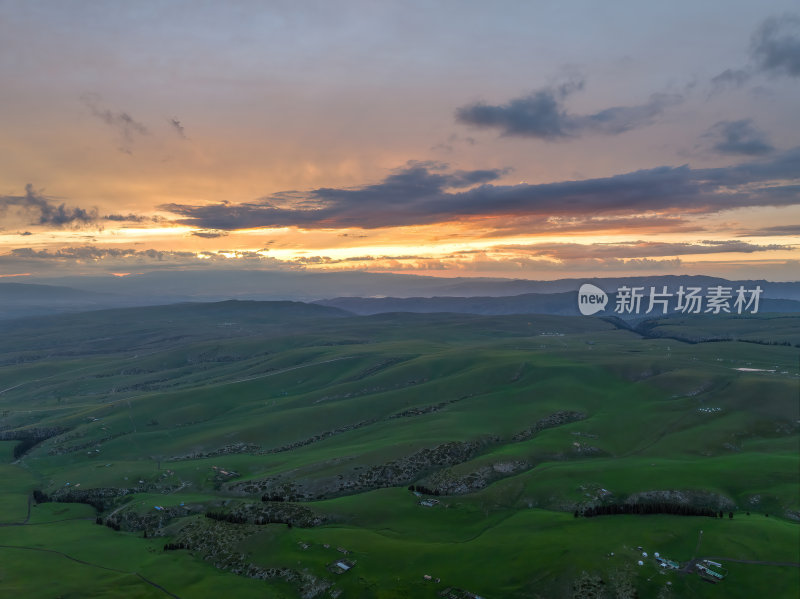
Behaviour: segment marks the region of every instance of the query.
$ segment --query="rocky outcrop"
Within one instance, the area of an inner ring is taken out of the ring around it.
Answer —
[[[67,430],[59,427],[33,427],[30,428],[7,430],[0,431],[0,441],[15,440],[22,440],[31,438],[35,438],[41,441],[63,433]]]
[[[322,499],[393,486],[404,486],[439,468],[456,465],[470,460],[489,444],[499,442],[499,437],[490,437],[482,440],[444,443],[431,448],[423,448],[411,454],[386,463],[363,468],[358,471],[354,468],[334,476],[315,478],[295,478],[296,472],[288,472],[277,476],[235,483],[228,486],[228,490],[235,493],[250,494],[264,494],[270,497],[279,497],[290,501]]]
[[[130,430],[111,434],[74,445],[59,444],[48,450],[48,455],[62,455],[92,448],[93,449],[97,449],[104,443],[126,435],[131,434],[135,431]]]
[[[439,411],[450,405],[464,400],[474,396],[474,394],[468,394],[458,398],[432,405],[410,408],[401,412],[390,415],[387,419],[392,419],[419,416]]]
[[[211,504],[204,503],[169,506],[152,506],[147,511],[141,512],[140,506],[127,506],[116,509],[107,516],[103,523],[117,530],[132,531],[146,531],[149,536],[162,536],[164,528],[174,519],[202,513],[213,520],[245,525],[261,525],[277,523],[306,528],[319,526],[328,521],[327,517],[316,513],[307,507],[291,503],[266,501],[262,503],[223,503],[218,501]],[[81,497],[78,493],[52,500],[61,501],[82,499],[81,503],[90,503],[101,509],[99,505],[109,505],[91,494]]]
[[[500,479],[531,469],[532,465],[525,460],[506,460],[483,466],[467,473],[455,473],[449,469],[441,470],[422,481],[424,485],[433,489],[440,495],[462,495],[477,491]]]
[[[448,405],[449,402],[440,402],[442,403],[416,408],[411,408],[398,413],[393,414],[388,417],[390,419],[418,416],[439,411]]]
[[[101,511],[106,510],[113,506],[116,500],[121,497],[137,492],[137,489],[121,488],[99,488],[89,489],[61,488],[50,494],[50,499],[55,502],[72,503],[82,503],[90,505]]]
[[[248,503],[231,506],[221,511],[209,512],[208,515],[214,519],[245,524],[266,525],[264,524],[280,523],[305,528],[320,526],[328,521],[327,517],[316,513],[307,507],[287,502],[280,502],[270,501],[265,499],[263,503],[259,504]]]
[[[301,447],[324,440],[330,437],[350,431],[375,423],[378,419],[371,419],[330,430],[316,435],[287,444],[266,450],[257,445],[243,442],[231,444],[209,452],[198,451],[180,456],[171,457],[167,461],[178,461],[216,457],[233,454],[241,454],[262,455],[286,452]]]
[[[512,437],[512,441],[517,442],[525,441],[534,437],[535,435],[543,430],[582,420],[586,418],[586,414],[574,411],[558,411],[539,420],[532,426],[516,434]]]
[[[262,452],[261,446],[249,443],[241,442],[226,445],[220,448],[208,452],[198,451],[179,456],[171,457],[164,461],[170,462],[217,457],[226,455],[241,454],[254,454]]]
[[[347,425],[301,440],[271,449],[265,450],[259,453],[265,454],[280,453],[317,442],[339,434],[357,429],[377,422],[377,419],[369,419],[351,425]]]
[[[117,530],[132,531],[146,531],[149,536],[163,536],[163,530],[173,519],[204,512],[205,508],[201,503],[188,506],[175,506],[163,507],[159,510],[153,506],[150,511],[141,514],[133,507],[120,510],[107,517],[104,523]]]
[[[204,559],[220,569],[239,575],[262,580],[283,580],[295,586],[302,599],[313,599],[322,595],[332,586],[331,581],[317,577],[307,572],[301,572],[285,567],[266,567],[249,562],[247,556],[233,549],[243,540],[260,531],[256,525],[236,525],[209,519],[199,519],[189,523],[182,528],[172,542],[165,546],[165,549],[186,549],[200,553]]]

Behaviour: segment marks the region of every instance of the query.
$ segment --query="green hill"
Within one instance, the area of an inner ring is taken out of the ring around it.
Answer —
[[[754,597],[767,587],[773,597],[791,597],[800,583],[798,445],[800,376],[793,334],[797,318],[778,315],[704,321],[695,339],[693,324],[664,320],[635,331],[598,318],[536,315],[391,314],[357,317],[335,308],[289,302],[226,302],[114,310],[2,323],[0,355],[0,468],[5,483],[0,494],[0,589],[21,596],[42,596],[57,578],[65,596],[174,596],[374,597],[587,597]],[[652,559],[655,550],[691,570],[694,558],[721,558],[729,577],[713,586],[694,573],[665,570]]]

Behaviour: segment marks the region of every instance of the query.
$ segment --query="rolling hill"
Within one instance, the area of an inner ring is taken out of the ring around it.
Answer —
[[[753,597],[768,585],[774,597],[790,597],[800,581],[798,478],[798,316],[786,315],[651,322],[640,331],[600,318],[550,315],[388,314],[357,316],[335,307],[287,302],[234,301],[98,311],[0,322],[0,472],[5,482],[0,498],[0,586],[22,596],[42,596],[57,578],[62,592],[85,596],[272,597],[423,597],[479,595],[485,597],[583,597],[605,586],[608,597]],[[690,571],[699,558],[717,559],[729,570],[726,580],[712,586]],[[682,572],[662,568],[652,559],[653,550],[679,562]]]

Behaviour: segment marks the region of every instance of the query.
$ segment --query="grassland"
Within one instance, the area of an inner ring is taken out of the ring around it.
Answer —
[[[800,564],[799,389],[800,318],[778,315],[698,321],[659,321],[636,332],[593,317],[388,314],[357,318],[332,308],[288,303],[226,302],[214,304],[116,310],[3,323],[0,363],[0,535],[0,595],[24,597],[312,597],[434,597],[447,586],[489,597],[583,597],[593,585],[608,597],[754,597],[794,597],[800,586],[800,567],[776,564]],[[589,506],[665,500],[723,510],[725,518],[654,515],[575,517]],[[728,578],[715,586],[688,572],[663,572],[650,557],[639,567],[640,546],[684,563],[699,557],[727,557]],[[216,521],[204,516],[206,512],[235,514],[298,505],[322,519],[321,525]],[[407,485],[440,491],[436,507],[422,507]],[[17,460],[13,450],[26,435],[42,439]],[[327,564],[346,557],[356,565],[343,575],[330,572]],[[65,502],[28,502],[34,489]],[[96,517],[120,525],[120,531],[95,524]],[[189,548],[163,551],[165,543],[182,543]],[[89,499],[100,509],[76,502]]]

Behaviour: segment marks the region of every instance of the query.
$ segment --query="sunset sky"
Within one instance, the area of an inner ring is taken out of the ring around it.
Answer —
[[[20,281],[65,274],[127,274],[159,269],[225,268],[399,272],[444,276],[496,276],[538,279],[649,274],[705,274],[734,278],[800,279],[800,16],[796,0],[716,1],[362,2],[0,0],[0,278]]]

